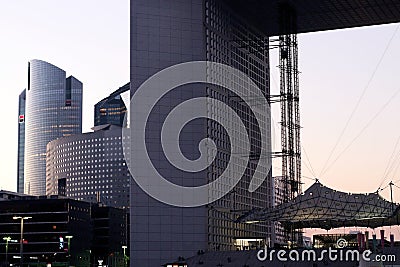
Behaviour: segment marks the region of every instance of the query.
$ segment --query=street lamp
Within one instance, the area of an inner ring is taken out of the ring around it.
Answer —
[[[127,260],[126,251],[127,247],[128,246],[124,245],[121,247],[123,248],[124,260],[124,266],[126,267],[127,265]]]
[[[8,266],[8,244],[11,239],[11,237],[7,236],[9,237],[3,237],[3,240],[6,241],[6,263]]]
[[[23,230],[24,220],[30,219],[33,217],[28,217],[14,216],[13,219],[16,220],[20,220],[21,227],[20,236],[20,267],[23,267]]]
[[[70,259],[71,255],[70,250],[70,244],[71,240],[73,237],[72,235],[68,235],[64,237],[68,240],[68,259],[69,265],[71,264]]]

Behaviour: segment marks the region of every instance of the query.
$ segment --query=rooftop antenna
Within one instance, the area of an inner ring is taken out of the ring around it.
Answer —
[[[394,183],[392,181],[389,183],[391,195],[391,203],[392,203],[391,207],[392,213],[394,212],[393,208],[394,210],[393,203],[393,187]]]

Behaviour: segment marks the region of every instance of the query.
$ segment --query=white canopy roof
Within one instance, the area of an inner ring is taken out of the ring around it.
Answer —
[[[238,218],[237,222],[278,221],[288,226],[295,228],[318,228],[329,229],[346,226],[347,227],[354,226],[375,228],[380,226],[399,225],[399,206],[384,199],[378,193],[360,194],[354,194],[337,191],[327,187],[318,182],[316,182],[302,194],[291,201],[272,208],[253,210]]]

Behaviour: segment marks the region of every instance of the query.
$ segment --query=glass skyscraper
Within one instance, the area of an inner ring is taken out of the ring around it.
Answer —
[[[130,83],[128,83],[112,93],[107,97],[98,102],[94,107],[94,126],[97,126],[107,124],[116,125],[122,127],[127,108],[121,96],[122,93],[129,91],[130,87]]]
[[[24,193],[24,163],[25,141],[25,118],[26,96],[26,89],[24,89],[19,96],[18,121],[18,151],[17,174],[17,192],[20,193]]]
[[[66,78],[66,72],[63,70],[47,62],[39,60],[31,60],[28,66],[28,88],[26,94],[26,111],[25,115],[26,123],[25,150],[25,193],[35,195],[44,195],[46,191],[46,145],[51,141],[64,136],[81,133],[82,129],[82,83],[73,76]]]

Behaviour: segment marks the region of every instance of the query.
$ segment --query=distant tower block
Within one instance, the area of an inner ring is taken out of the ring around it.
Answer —
[[[49,63],[39,60],[31,60],[28,66],[28,87],[26,93],[26,110],[25,161],[24,175],[29,188],[25,188],[25,192],[35,195],[44,195],[46,188],[46,144],[60,137],[81,133],[82,129],[82,83],[73,76],[67,77],[65,71]]]

